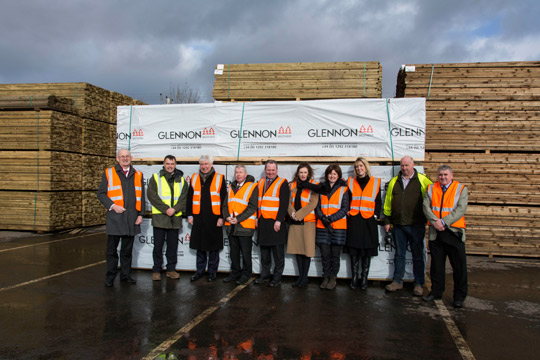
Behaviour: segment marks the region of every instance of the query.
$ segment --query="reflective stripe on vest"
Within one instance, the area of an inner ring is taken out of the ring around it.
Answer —
[[[111,167],[106,170],[107,184],[108,182],[107,192],[107,196],[117,205],[124,207],[124,200],[122,187],[120,178],[117,173],[115,168]],[[135,172],[134,177],[135,201],[136,200],[135,206],[138,211],[141,211],[142,207],[142,172],[134,169]]]
[[[440,219],[441,219],[448,215],[456,208],[462,191],[465,186],[456,181],[453,181],[444,194],[440,182],[437,181],[436,183],[429,186],[427,192],[430,200],[432,212]],[[465,228],[465,218],[462,217],[452,224],[446,224],[454,227],[461,228]]]
[[[302,208],[308,205],[311,197],[312,195],[312,191],[308,189],[303,189],[300,196],[301,196],[301,206]],[[289,184],[289,185],[291,192],[291,203],[294,208],[296,193],[291,190],[295,189],[297,186],[297,182],[293,182]],[[315,212],[313,209],[309,214],[304,217],[303,221],[306,222],[314,222],[316,221],[316,217]],[[310,179],[310,183],[314,183],[314,181]]]
[[[350,205],[350,215],[354,216],[361,212],[362,217],[366,219],[370,218],[374,215],[375,207],[375,201],[380,190],[380,178],[371,177],[367,184],[363,190],[355,178],[349,177],[348,181],[348,185],[352,195]]]
[[[253,191],[255,191],[257,184],[252,182],[248,182],[243,185],[239,191],[235,194],[232,190],[232,185],[229,186],[228,195],[228,209],[231,216],[235,217],[244,212],[248,205]],[[256,219],[256,209],[251,216],[247,219],[241,222],[242,227],[251,229],[255,229]],[[225,225],[229,227],[230,223],[226,221]]]
[[[223,175],[221,174],[215,173],[213,177],[212,182],[210,186],[210,197],[212,209],[212,213],[215,215],[221,215],[221,204],[220,191],[223,181]],[[200,214],[201,198],[201,185],[200,178],[198,173],[192,175],[191,180],[191,184],[193,191],[192,210],[193,214]]]
[[[329,216],[338,212],[341,208],[343,197],[345,193],[348,189],[346,186],[341,186],[339,191],[335,191],[333,195],[328,199],[327,195],[323,195],[321,194],[320,198],[321,206],[321,210],[323,214]],[[332,228],[337,229],[347,229],[346,213],[343,217],[331,223]],[[317,218],[317,228],[325,228],[321,220]]]
[[[172,204],[171,202],[171,193],[169,184],[163,175],[160,177],[158,173],[154,173],[153,177],[156,182],[157,186],[157,193],[161,200],[170,207],[174,207],[177,203],[179,199],[181,194],[181,190],[184,185],[184,179],[185,178],[181,177],[181,183],[174,181],[174,195]],[[153,206],[152,207],[152,214],[160,214],[163,213]],[[181,216],[182,212],[180,211],[176,213],[175,212],[174,216]]]
[[[272,219],[276,220],[279,207],[279,194],[282,183],[287,180],[277,177],[272,183],[265,193],[263,194],[264,189],[265,185],[266,179],[264,178],[259,181],[259,195],[258,202],[259,212],[259,216],[268,219]]]

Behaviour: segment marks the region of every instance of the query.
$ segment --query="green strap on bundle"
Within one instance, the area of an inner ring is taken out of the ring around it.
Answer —
[[[363,96],[366,97],[366,64],[364,60],[364,65],[363,80],[364,80],[363,85],[364,89],[363,87]]]
[[[389,108],[389,99],[386,99],[386,105],[387,115],[389,130],[390,144],[391,148],[392,164],[392,177],[394,177],[394,165],[393,167],[394,159],[394,153],[392,137],[391,132],[391,122]]]
[[[131,142],[131,135],[132,117],[132,106],[130,106],[129,126],[128,141],[128,150],[131,150],[131,146],[130,148]]]
[[[239,134],[239,138],[237,156],[237,161],[239,161],[240,145],[241,147],[242,132],[244,116],[245,102],[243,104],[242,111],[240,129]]]
[[[37,116],[37,129],[36,127],[37,135],[36,139],[37,147],[37,172],[36,170],[37,178],[37,189],[35,193],[34,206],[34,230],[36,230],[36,226],[37,208],[37,197],[39,189],[39,137],[39,111],[36,112]]]
[[[427,98],[429,101],[431,87],[432,83],[433,74],[434,70],[434,64],[432,64],[432,68],[431,73],[429,85]]]

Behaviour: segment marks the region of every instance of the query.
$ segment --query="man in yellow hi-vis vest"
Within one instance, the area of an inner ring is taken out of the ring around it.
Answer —
[[[153,175],[148,182],[147,196],[152,206],[152,221],[154,241],[153,258],[153,273],[152,278],[155,282],[161,280],[161,274],[163,263],[163,247],[165,242],[167,244],[166,255],[167,260],[166,269],[166,276],[172,279],[179,279],[179,275],[176,271],[179,230],[182,228],[182,215],[185,211],[188,189],[188,185],[183,177],[183,172],[176,168],[177,163],[174,155],[168,155],[164,158],[163,165],[163,169]]]

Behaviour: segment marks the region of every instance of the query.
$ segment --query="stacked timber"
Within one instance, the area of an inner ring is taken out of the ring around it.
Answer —
[[[540,62],[502,62],[498,63],[429,64],[407,65],[398,72],[397,97],[426,97],[426,156],[423,164],[429,177],[436,179],[437,167],[444,163],[453,167],[456,179],[469,186],[469,206],[467,214],[467,253],[478,254],[540,257],[540,230],[534,225],[540,223],[540,111]]]
[[[121,94],[103,89],[87,83],[59,83],[55,84],[0,84],[0,181],[0,198],[7,206],[3,213],[0,229],[48,231],[101,224],[105,223],[105,212],[95,195],[104,169],[114,164],[116,145],[116,107],[120,105],[140,105],[145,104]]]
[[[281,63],[259,64],[221,64],[216,66],[213,93],[214,99],[224,101],[287,100],[294,100],[358,98],[380,98],[382,93],[382,67],[379,62],[371,61],[369,62],[337,62],[315,63]]]

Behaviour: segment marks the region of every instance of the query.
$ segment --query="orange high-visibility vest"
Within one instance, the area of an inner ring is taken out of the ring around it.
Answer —
[[[235,194],[232,189],[232,185],[229,186],[228,195],[228,209],[231,216],[235,217],[239,214],[243,213],[247,207],[250,199],[253,192],[257,187],[257,183],[250,182],[246,182]],[[255,210],[251,216],[245,220],[239,223],[245,228],[255,229],[256,219],[257,219],[256,215],[257,211]],[[230,223],[226,221],[225,224],[227,227]]]
[[[335,191],[333,195],[328,199],[327,195],[320,195],[321,210],[325,216],[329,216],[339,211],[341,207],[344,194],[345,194],[348,189],[346,186],[341,186],[339,191]],[[345,214],[342,218],[335,221],[331,223],[332,228],[337,229],[347,229],[347,219]],[[317,218],[317,228],[325,228],[321,220]]]
[[[268,219],[272,219],[276,220],[279,208],[279,198],[280,190],[282,183],[287,180],[282,178],[277,177],[272,183],[263,195],[266,179],[267,178],[262,178],[259,182],[258,186],[259,190],[258,204],[259,212],[259,216]]]
[[[355,178],[349,176],[348,182],[348,186],[352,194],[350,205],[350,215],[354,216],[361,212],[362,217],[366,219],[370,218],[374,215],[377,195],[380,190],[380,178],[371,177],[367,184],[363,190]]]
[[[220,192],[224,177],[222,174],[215,173],[210,186],[210,195],[212,207],[212,213],[215,215],[221,215],[221,203]],[[193,189],[193,197],[192,210],[193,214],[200,214],[201,198],[201,184],[200,177],[199,173],[194,173],[191,178],[191,185]]]
[[[442,219],[453,211],[457,206],[459,198],[464,187],[464,185],[456,181],[452,182],[444,194],[439,181],[429,186],[427,192],[430,200],[432,212],[440,219]],[[450,226],[460,228],[465,228],[465,218],[462,217],[452,224],[446,224]]]
[[[301,206],[304,207],[308,205],[312,194],[312,191],[308,189],[303,189],[300,196],[301,196]],[[291,203],[294,207],[295,201],[296,193],[291,190],[295,189],[297,186],[297,182],[293,182],[289,184],[291,192]],[[304,217],[303,221],[306,222],[315,222],[316,220],[316,216],[314,210],[312,210],[309,214]],[[314,180],[310,180],[311,183],[314,183]]]
[[[111,167],[106,170],[106,176],[108,184],[107,191],[107,196],[117,205],[124,207],[124,201],[123,192],[120,179],[116,171],[115,167]],[[134,169],[135,173],[134,183],[136,200],[136,209],[141,212],[142,206],[142,172]]]

